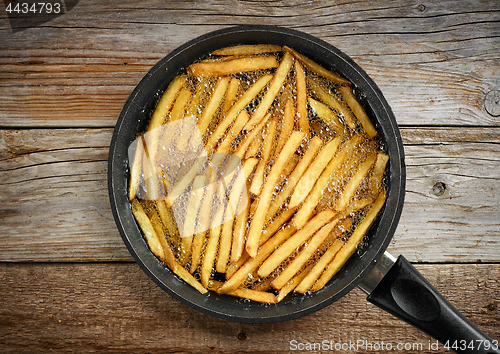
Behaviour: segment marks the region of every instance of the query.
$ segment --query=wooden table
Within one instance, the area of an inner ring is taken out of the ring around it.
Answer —
[[[353,58],[377,82],[394,111],[403,136],[407,168],[406,200],[401,220],[388,251],[396,255],[404,254],[454,305],[494,339],[500,339],[500,118],[500,3],[496,1],[428,1],[424,2],[320,1],[163,1],[135,2],[79,1],[73,9],[66,0],[67,13],[36,27],[12,30],[3,5],[0,11],[0,189],[0,352],[5,353],[57,352],[178,353],[283,353],[319,342],[345,343],[363,341],[366,345],[403,344],[407,348],[399,353],[447,353],[443,346],[428,349],[431,338],[369,304],[360,290],[356,289],[331,306],[303,318],[283,323],[256,325],[233,323],[203,315],[172,299],[158,287],[133,262],[118,233],[109,206],[106,175],[108,148],[115,123],[129,94],[151,66],[182,43],[213,30],[240,24],[270,24],[293,28],[326,40]],[[396,352],[360,346],[358,353]]]

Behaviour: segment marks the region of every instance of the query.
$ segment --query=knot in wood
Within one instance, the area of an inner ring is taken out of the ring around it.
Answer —
[[[484,105],[486,110],[490,115],[495,116],[500,116],[500,91],[498,90],[492,90],[486,94],[485,99]]]
[[[435,196],[439,196],[443,195],[446,189],[446,184],[442,182],[438,182],[433,185],[431,193],[435,195]]]
[[[427,7],[423,4],[419,4],[417,8],[418,8],[419,11],[424,12],[426,8]]]
[[[244,332],[240,332],[237,336],[239,340],[243,340],[242,341],[246,339],[247,338],[245,333]]]

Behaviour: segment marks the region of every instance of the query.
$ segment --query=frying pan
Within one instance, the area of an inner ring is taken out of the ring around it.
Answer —
[[[422,330],[442,342],[452,345],[454,341],[489,341],[491,350],[484,350],[486,346],[456,350],[463,353],[500,353],[494,341],[483,333],[452,306],[401,256],[397,260],[385,251],[394,233],[402,211],[405,189],[405,169],[403,145],[394,115],[378,87],[354,61],[335,47],[315,37],[293,30],[271,26],[237,26],[209,33],[188,42],[173,51],[155,65],[135,88],[126,102],[116,125],[110,146],[108,166],[108,188],[112,211],[119,231],[130,253],[146,274],[165,291],[179,301],[203,313],[227,320],[248,323],[268,323],[290,320],[312,313],[334,302],[357,286],[367,293],[369,301]],[[159,97],[173,77],[184,67],[216,49],[237,44],[254,44],[258,43],[286,45],[306,55],[327,68],[337,72],[351,81],[362,102],[380,134],[384,149],[390,158],[386,173],[387,181],[387,199],[383,209],[367,235],[366,241],[368,246],[357,251],[323,289],[312,294],[297,296],[291,295],[275,306],[239,300],[229,296],[212,293],[208,296],[200,293],[179,279],[151,253],[132,214],[127,195],[128,181],[128,147],[145,127]]]

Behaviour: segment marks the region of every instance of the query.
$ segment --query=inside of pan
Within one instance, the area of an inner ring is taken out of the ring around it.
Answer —
[[[148,276],[173,297],[193,308],[216,317],[239,322],[261,323],[283,321],[306,315],[332,303],[356,286],[370,270],[389,244],[400,216],[404,197],[404,182],[405,178],[404,159],[401,138],[392,112],[378,87],[354,61],[334,47],[314,37],[291,30],[267,26],[243,26],[229,28],[207,34],[185,44],[172,52],[154,66],[137,86],[126,103],[115,128],[110,150],[108,177],[111,205],[118,228],[129,251]],[[325,67],[334,70],[351,81],[356,89],[363,93],[362,102],[380,134],[386,151],[390,157],[387,175],[387,198],[385,206],[367,236],[368,246],[357,252],[321,291],[301,296],[290,296],[278,304],[269,305],[236,299],[232,297],[213,293],[203,295],[179,279],[151,253],[133,217],[127,196],[128,172],[127,150],[129,145],[144,128],[160,94],[179,70],[194,61],[216,49],[237,44],[249,44],[262,43],[287,45],[317,61]]]

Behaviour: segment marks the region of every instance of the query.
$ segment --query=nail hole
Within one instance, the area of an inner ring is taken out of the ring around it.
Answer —
[[[239,340],[245,340],[247,338],[245,333],[243,332],[242,332],[237,335],[237,336]]]
[[[436,182],[432,188],[432,194],[439,196],[443,195],[446,189],[446,187],[445,183],[441,182]]]
[[[419,4],[421,5],[418,5],[418,10],[422,12],[424,12],[426,8],[427,7],[423,4]]]
[[[496,310],[497,306],[498,305],[494,302],[489,303],[486,307],[489,311],[493,311]]]

